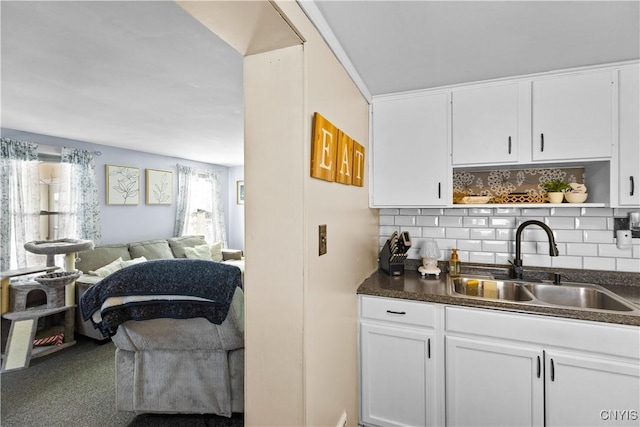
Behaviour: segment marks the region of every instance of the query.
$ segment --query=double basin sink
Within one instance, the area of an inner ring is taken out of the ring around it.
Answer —
[[[449,293],[453,296],[467,297],[488,300],[498,300],[503,302],[516,303],[528,305],[547,306],[604,311],[621,312],[640,315],[640,308],[612,292],[598,285],[575,283],[565,283],[558,285],[548,282],[537,283],[517,280],[495,280],[489,277],[475,276],[450,278],[448,283]]]

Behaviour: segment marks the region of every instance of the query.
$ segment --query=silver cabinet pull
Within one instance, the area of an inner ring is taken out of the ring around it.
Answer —
[[[508,138],[508,154],[511,154],[512,150],[512,139],[510,135]]]
[[[540,148],[541,146],[540,151],[543,152],[544,150],[544,134],[541,133],[541,143]]]
[[[406,315],[406,312],[402,311],[397,311],[387,310],[387,313],[391,314],[400,315]]]
[[[631,188],[630,192],[630,196],[633,196],[634,194],[634,177],[632,176],[629,177],[630,181]]]
[[[537,378],[540,378],[541,374],[541,359],[539,355],[537,357]]]

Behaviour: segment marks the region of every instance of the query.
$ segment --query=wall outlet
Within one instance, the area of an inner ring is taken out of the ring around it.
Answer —
[[[324,225],[319,225],[319,256],[323,255],[327,253],[327,228],[326,224]]]

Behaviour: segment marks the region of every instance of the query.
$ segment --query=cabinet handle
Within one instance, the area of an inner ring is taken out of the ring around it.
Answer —
[[[550,378],[552,382],[555,380],[555,374],[554,363],[553,359],[550,359]]]
[[[541,143],[540,147],[541,147],[540,151],[543,152],[544,150],[544,134],[541,134]]]
[[[630,196],[633,196],[634,194],[634,177],[632,176],[629,177],[630,181],[631,188],[630,192]]]
[[[512,140],[510,135],[508,138],[508,154],[511,154],[512,150]]]
[[[406,315],[406,312],[402,311],[401,312],[397,311],[387,310],[387,313],[391,314],[400,315]]]
[[[441,182],[439,182],[438,185],[438,197],[440,200],[441,196]]]
[[[537,357],[537,378],[540,378],[541,374],[541,359],[539,355]]]
[[[430,360],[431,357],[431,343],[430,345],[431,340],[429,339],[428,338],[427,347],[427,355]]]

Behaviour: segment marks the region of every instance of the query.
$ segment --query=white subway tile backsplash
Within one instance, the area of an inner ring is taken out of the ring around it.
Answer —
[[[615,244],[598,244],[598,256],[603,257],[628,258],[632,258],[632,248],[626,249],[618,249]]]
[[[507,241],[485,240],[482,243],[482,251],[487,252],[509,252],[511,248],[511,242]]]
[[[510,240],[514,241],[515,239],[516,230],[514,229],[495,229],[496,235],[496,240]]]
[[[582,269],[582,262],[583,258],[578,256],[559,256],[552,259],[552,267],[561,268],[565,268]]]
[[[613,210],[612,208],[582,208],[581,211],[581,216],[585,217],[592,216],[608,217],[614,215]]]
[[[580,208],[568,208],[566,207],[558,208],[555,207],[550,209],[550,214],[551,216],[574,217],[580,216],[581,210]]]
[[[507,228],[514,229],[515,227],[516,221],[515,217],[493,217],[489,218],[489,224],[491,227],[498,228]]]
[[[523,254],[522,256],[523,260],[523,264],[526,266],[551,267],[551,259],[553,258],[547,255]]]
[[[420,215],[421,212],[420,209],[414,208],[401,208],[399,214],[402,215]]]
[[[443,215],[444,211],[444,209],[436,208],[425,208],[421,209],[421,214],[424,215]]]
[[[495,264],[495,256],[493,253],[479,252],[470,252],[469,255],[469,262],[479,263],[494,264]]]
[[[416,225],[416,217],[414,216],[396,216],[395,219],[395,225],[406,226],[412,226]]]
[[[379,209],[379,242],[381,247],[394,231],[410,231],[414,245],[408,252],[410,258],[419,259],[421,249],[426,238],[434,238],[440,247],[443,260],[449,260],[451,248],[458,247],[461,261],[506,265],[515,257],[515,241],[516,227],[525,221],[535,219],[543,221],[553,230],[560,256],[549,257],[548,239],[544,230],[535,226],[528,227],[523,231],[521,248],[524,266],[535,266],[640,272],[640,239],[633,239],[632,249],[621,250],[616,247],[613,233],[614,215],[624,217],[638,209],[559,207],[531,208],[530,207],[488,207],[404,209]]]
[[[548,208],[522,208],[521,211],[521,216],[532,217],[540,217],[549,216],[550,214],[550,209]]]
[[[554,230],[554,234],[556,241],[569,242],[583,242],[583,231],[575,230]]]
[[[468,215],[468,209],[466,208],[450,208],[448,209],[444,209],[444,215],[447,216],[464,216]]]
[[[417,217],[417,225],[422,226],[438,226],[438,222],[439,218],[438,216],[427,216],[423,215]]]
[[[584,234],[583,235],[584,242],[593,243],[614,243],[614,235],[613,231],[589,230],[585,230],[579,232]]]
[[[400,226],[400,231],[405,232],[409,232],[410,236],[419,237],[425,237],[423,236],[422,235],[422,228],[420,227],[402,226],[401,228]]]
[[[379,225],[382,226],[390,226],[394,225],[395,217],[391,215],[380,215],[379,218]]]
[[[462,225],[462,216],[443,216],[439,218],[439,225],[445,227],[461,227]]]
[[[457,246],[459,250],[476,251],[481,251],[482,249],[482,241],[480,240],[458,240]]]
[[[598,244],[582,243],[567,243],[566,246],[567,253],[576,256],[598,256]]]
[[[571,230],[575,228],[575,221],[573,217],[547,217],[544,222],[553,230],[556,231],[559,229],[564,229]]]
[[[383,208],[379,210],[379,215],[398,215],[400,210],[396,208]]]
[[[463,226],[468,227],[487,227],[488,225],[488,218],[486,217],[476,217],[466,216],[468,217],[463,217]]]
[[[496,215],[509,216],[518,216],[522,213],[521,212],[520,208],[514,207],[498,207],[500,208],[495,208],[495,213]]]
[[[640,259],[621,259],[621,258],[616,260],[617,270],[621,271],[636,272],[640,272]]]
[[[495,239],[496,231],[496,230],[488,228],[471,228],[470,231],[470,238],[473,239],[491,240]]]
[[[469,239],[469,228],[447,228],[445,234],[446,238],[457,239]]]
[[[476,215],[483,216],[493,215],[493,209],[491,208],[472,208],[468,211],[469,215]]]
[[[495,263],[497,264],[504,265],[508,265],[509,261],[513,261],[514,257],[514,255],[510,253],[496,253],[495,256]]]
[[[612,258],[596,257],[597,258],[589,257],[583,257],[583,268],[593,270],[609,270],[614,271],[616,268],[616,259]]]
[[[580,217],[575,219],[575,228],[583,230],[607,230],[607,222],[605,217]]]
[[[444,238],[446,229],[443,227],[423,227],[422,230],[422,234],[421,232],[422,237],[440,238]]]

